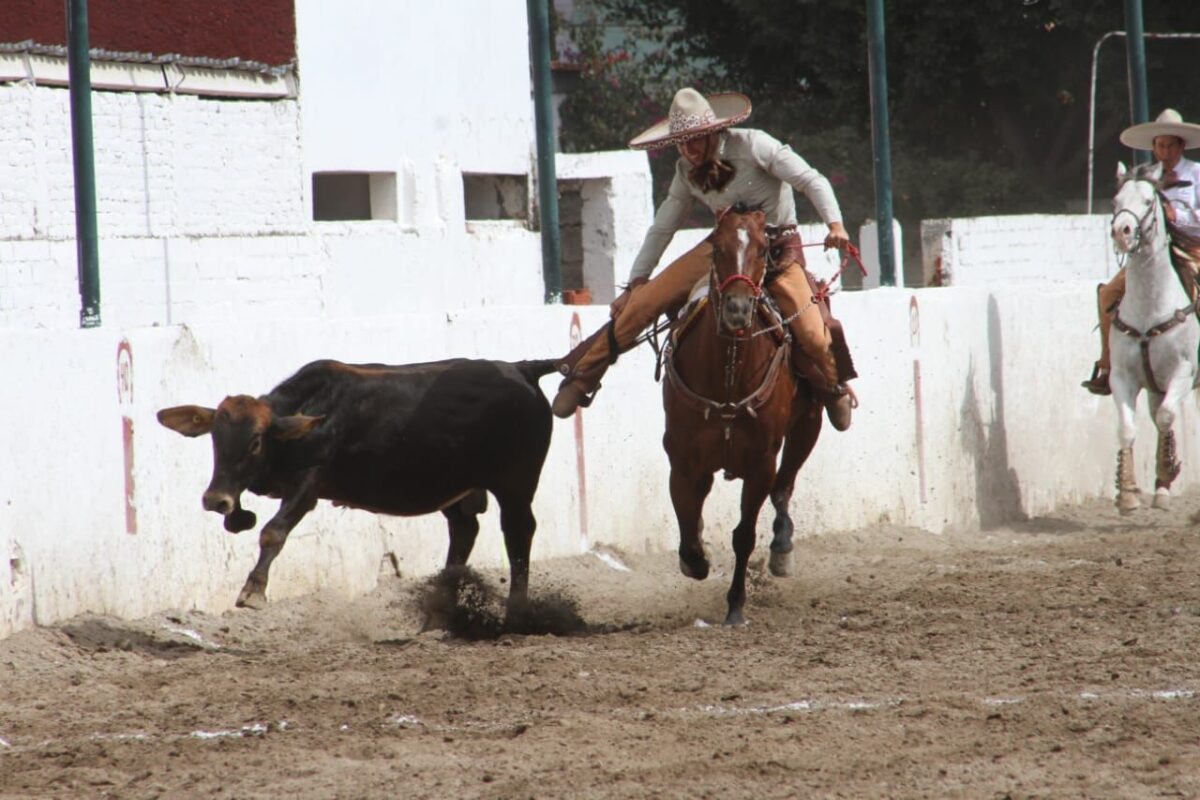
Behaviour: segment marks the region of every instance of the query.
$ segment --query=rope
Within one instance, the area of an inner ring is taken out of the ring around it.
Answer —
[[[867,276],[868,272],[861,258],[861,250],[851,243],[847,243],[845,251],[842,256],[839,268],[825,285],[819,288],[808,303],[786,318],[782,319],[776,324],[751,334],[750,338],[763,335],[782,328],[800,316],[817,303],[827,301],[830,296],[840,290],[840,279],[850,263],[852,257],[858,265],[863,275]],[[801,248],[824,246],[824,242],[801,244]],[[839,284],[837,289],[832,288],[835,283]]]

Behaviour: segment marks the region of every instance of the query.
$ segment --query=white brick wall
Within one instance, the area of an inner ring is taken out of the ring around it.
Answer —
[[[1030,281],[1106,280],[1118,270],[1109,235],[1109,217],[1102,215],[1013,215],[1003,216],[922,221],[921,230],[925,284],[931,285],[940,266],[943,285],[986,285]]]
[[[297,100],[227,101],[186,96],[95,91],[93,102],[102,323],[124,327],[220,321],[252,314],[264,319],[388,314],[439,307],[456,308],[540,303],[543,294],[539,234],[519,225],[465,225],[459,164],[444,156],[417,170],[432,190],[413,200],[426,211],[409,212],[396,222],[313,223],[310,214]],[[0,87],[0,328],[74,329],[80,324],[68,91],[64,89],[17,84]]]

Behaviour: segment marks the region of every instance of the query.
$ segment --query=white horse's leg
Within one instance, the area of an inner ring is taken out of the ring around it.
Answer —
[[[1136,430],[1135,419],[1136,405],[1138,389],[1129,386],[1120,376],[1114,375],[1110,380],[1118,415],[1118,433],[1119,447],[1116,477],[1116,504],[1121,514],[1128,514],[1140,507],[1140,492],[1138,488],[1134,471],[1133,448]]]
[[[1181,465],[1178,459],[1173,426],[1179,414],[1180,406],[1184,398],[1191,391],[1192,376],[1188,374],[1173,380],[1166,393],[1157,404],[1152,403],[1151,407],[1158,432],[1158,442],[1156,456],[1156,480],[1153,507],[1162,510],[1170,509],[1170,486],[1181,471]]]

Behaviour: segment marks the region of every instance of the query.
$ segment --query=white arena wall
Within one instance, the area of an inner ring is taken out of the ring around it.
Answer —
[[[925,285],[987,286],[1029,282],[1058,282],[1088,279],[1095,283],[1108,281],[1120,267],[1109,236],[1111,217],[1102,214],[1053,215],[1031,214],[968,218],[924,220],[921,224],[923,278]]]
[[[513,359],[555,356],[567,348],[574,313],[587,333],[606,317],[604,307],[527,307],[401,314],[385,318],[262,320],[251,314],[220,322],[85,330],[0,330],[0,358],[10,379],[0,383],[7,456],[0,486],[0,636],[88,611],[133,617],[168,608],[229,609],[258,552],[255,532],[230,535],[199,503],[212,469],[208,440],[188,440],[156,424],[160,407],[191,402],[214,405],[227,393],[263,393],[305,362],[318,357],[403,362],[468,355]],[[885,522],[937,531],[976,529],[1044,513],[1059,504],[1110,493],[1115,460],[1115,416],[1109,400],[1086,395],[1076,383],[1095,355],[1091,284],[1079,282],[1051,286],[870,291],[836,297],[862,375],[856,386],[863,404],[850,431],[840,434],[826,428],[791,503],[801,535],[822,534]],[[582,413],[583,482],[573,420],[557,421],[536,504],[535,561],[575,554],[602,544],[637,553],[676,546],[661,437],[661,388],[652,381],[652,354],[644,347],[614,366],[595,405]],[[373,587],[390,552],[405,575],[430,573],[440,567],[448,539],[440,515],[416,519],[389,518],[322,504],[295,532],[272,569],[270,597],[278,599],[315,590],[357,593]],[[709,540],[727,538],[736,518],[737,485],[718,481],[706,513]],[[1197,483],[1200,443],[1189,405],[1180,428],[1184,486]],[[503,558],[495,508],[488,511],[473,564],[499,565]],[[1151,486],[1152,429],[1144,419],[1138,457],[1142,485]],[[125,426],[131,442],[132,518],[127,515]],[[247,495],[247,506],[265,523],[276,503]],[[760,547],[769,540],[770,515],[760,519]],[[552,376],[542,380],[547,394],[556,386]]]

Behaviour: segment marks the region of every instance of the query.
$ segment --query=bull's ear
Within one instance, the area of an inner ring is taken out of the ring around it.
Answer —
[[[162,409],[157,414],[158,421],[164,426],[185,436],[192,437],[202,436],[211,432],[215,413],[214,409],[190,405]]]
[[[305,436],[323,420],[324,416],[291,415],[293,416],[277,417],[271,422],[270,435],[277,440],[292,440]]]

